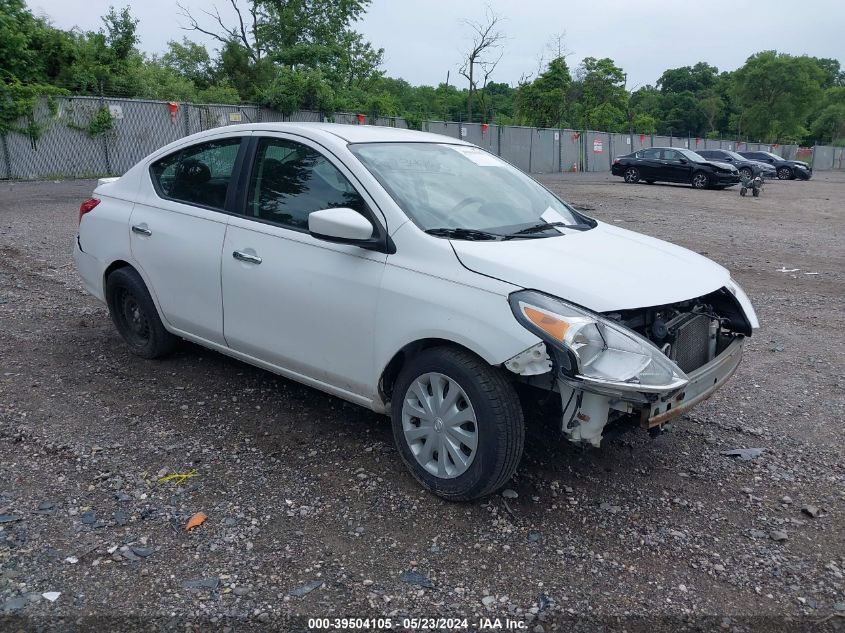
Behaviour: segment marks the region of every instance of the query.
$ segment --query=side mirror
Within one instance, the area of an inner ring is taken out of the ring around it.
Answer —
[[[679,161],[682,164],[687,164],[688,160],[684,158],[680,158]]]
[[[732,162],[735,160],[731,157],[729,156],[722,159],[726,162]]]
[[[309,214],[308,219],[309,232],[313,237],[327,241],[365,246],[371,245],[373,241],[374,227],[370,221],[353,209],[340,207],[316,211]]]

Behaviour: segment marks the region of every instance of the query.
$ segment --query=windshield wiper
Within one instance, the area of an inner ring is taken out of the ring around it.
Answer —
[[[527,227],[507,235],[508,238],[542,232],[556,227],[580,230],[585,230],[593,227],[592,225],[584,223],[570,224],[559,222],[546,222]]]
[[[428,234],[440,237],[468,240],[498,240],[504,237],[500,234],[492,233],[481,230],[462,228],[434,228],[424,231]]]

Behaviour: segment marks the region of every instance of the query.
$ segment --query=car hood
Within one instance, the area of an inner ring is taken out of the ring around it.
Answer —
[[[566,235],[543,238],[502,241],[474,241],[452,240],[452,245],[461,263],[469,270],[525,288],[537,290],[561,298],[597,312],[601,312],[664,305],[702,296],[725,286],[731,277],[726,269],[701,255],[666,242],[600,222],[595,228],[584,231],[568,230]]]
[[[776,171],[776,168],[772,165],[768,163],[761,161],[749,160],[748,162],[758,167],[768,171]]]
[[[732,172],[738,172],[737,167],[730,163],[714,160],[707,160],[706,162],[711,165],[722,169],[726,169]]]
[[[793,160],[788,160],[784,162],[786,162],[791,165],[796,165],[801,166],[805,168],[809,168],[809,164],[803,161]]]

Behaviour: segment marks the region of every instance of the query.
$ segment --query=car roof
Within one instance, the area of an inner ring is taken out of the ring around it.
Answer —
[[[267,122],[236,125],[231,125],[206,131],[209,133],[232,132],[242,131],[247,132],[266,131],[273,132],[289,132],[316,139],[330,135],[350,143],[402,142],[443,143],[467,145],[471,145],[457,138],[431,133],[392,127],[368,125],[356,125],[316,122]]]

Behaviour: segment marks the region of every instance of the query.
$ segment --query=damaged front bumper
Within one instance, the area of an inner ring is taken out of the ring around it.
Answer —
[[[556,376],[554,389],[560,393],[562,408],[561,430],[570,441],[600,446],[603,430],[610,420],[626,415],[639,419],[641,428],[651,429],[685,413],[708,398],[727,382],[740,364],[745,337],[738,335],[710,362],[687,374],[689,381],[681,387],[669,389],[663,392],[624,391],[585,382],[560,373]],[[528,382],[540,386],[544,381],[548,389],[548,383],[536,375]]]

